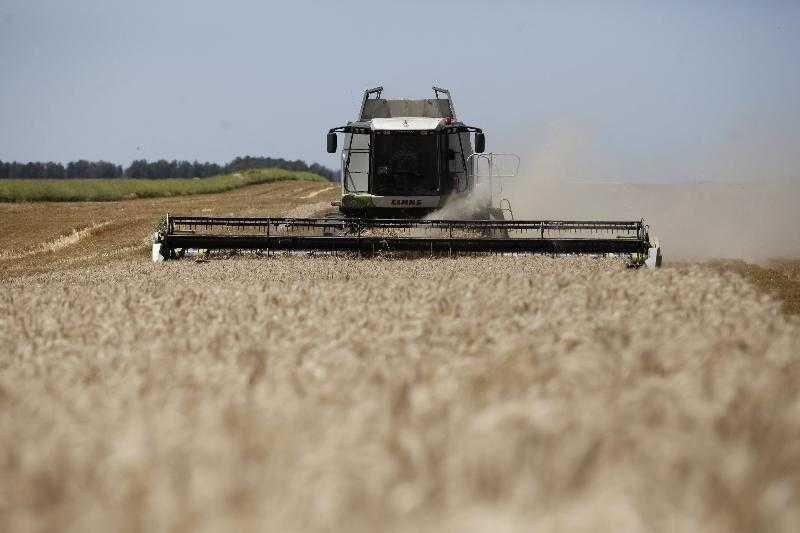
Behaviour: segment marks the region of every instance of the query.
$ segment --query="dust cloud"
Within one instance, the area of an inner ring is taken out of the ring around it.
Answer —
[[[471,219],[476,217],[481,212],[484,205],[476,195],[472,194],[464,197],[453,197],[442,207],[424,217],[427,220],[448,220]]]
[[[602,152],[587,133],[579,128],[557,128],[544,139],[538,139],[539,149],[522,152],[522,166],[519,177],[505,182],[505,196],[510,199],[516,219],[594,219],[617,220],[644,218],[651,228],[651,233],[660,239],[667,260],[694,260],[716,258],[736,258],[759,262],[775,258],[800,258],[800,179],[789,179],[792,171],[784,166],[780,172],[765,163],[763,172],[757,174],[756,165],[758,158],[751,152],[741,152],[737,155],[719,145],[707,157],[693,158],[690,165],[709,170],[704,176],[713,176],[714,182],[676,183],[664,178],[662,183],[630,183],[612,182],[609,178],[581,181],[575,178],[586,175],[592,163],[606,170],[640,168],[639,162]],[[681,168],[682,162],[653,161],[651,168],[661,173],[669,169]],[[724,168],[738,167],[756,177],[746,182],[742,173],[725,172]],[[716,160],[719,153],[726,153],[725,164]],[[794,160],[788,152],[782,160],[787,164]],[[795,178],[800,177],[800,164],[797,168]]]
[[[520,176],[514,184],[507,187],[516,218],[535,219],[594,219],[619,220],[644,218],[651,228],[651,233],[660,239],[666,259],[683,260],[718,258],[736,258],[759,261],[775,258],[800,258],[800,211],[797,204],[800,199],[800,184],[715,183],[660,185],[582,183],[538,183]]]

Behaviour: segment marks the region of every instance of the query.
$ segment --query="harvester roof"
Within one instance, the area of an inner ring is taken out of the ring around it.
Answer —
[[[451,104],[449,99],[395,99],[373,98],[364,100],[359,120],[382,119],[410,117],[443,118],[453,116]]]
[[[477,128],[468,127],[456,120],[455,111],[449,90],[433,87],[435,98],[407,99],[389,99],[381,97],[383,90],[382,86],[365,91],[358,119],[354,122],[348,122],[348,126],[330,129],[331,133],[341,131],[352,133],[366,133],[370,131],[431,131],[447,129],[451,131],[481,131]]]

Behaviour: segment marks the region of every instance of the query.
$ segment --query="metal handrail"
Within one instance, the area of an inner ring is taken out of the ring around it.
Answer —
[[[476,170],[479,170],[478,161],[483,159],[489,161],[490,174],[483,177],[510,178],[516,178],[521,164],[521,160],[519,155],[511,153],[498,153],[488,152],[486,153],[472,153],[467,159],[473,161],[473,174],[477,176]],[[501,174],[491,172],[496,168],[494,163],[497,156],[508,157],[515,161],[513,173],[509,174]]]

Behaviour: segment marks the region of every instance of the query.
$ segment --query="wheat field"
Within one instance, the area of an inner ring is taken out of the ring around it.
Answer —
[[[14,278],[0,282],[0,529],[4,531],[735,531],[799,531],[800,523],[800,319],[782,314],[780,304],[734,273],[696,265],[674,265],[655,271],[632,271],[610,258],[476,257],[413,260],[278,256],[157,264],[135,260]]]

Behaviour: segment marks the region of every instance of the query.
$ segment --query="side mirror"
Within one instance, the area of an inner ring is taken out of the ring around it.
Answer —
[[[485,135],[481,132],[475,133],[475,153],[483,153],[485,150]]]
[[[337,149],[337,137],[336,133],[331,132],[327,134],[327,153],[335,153]]]

